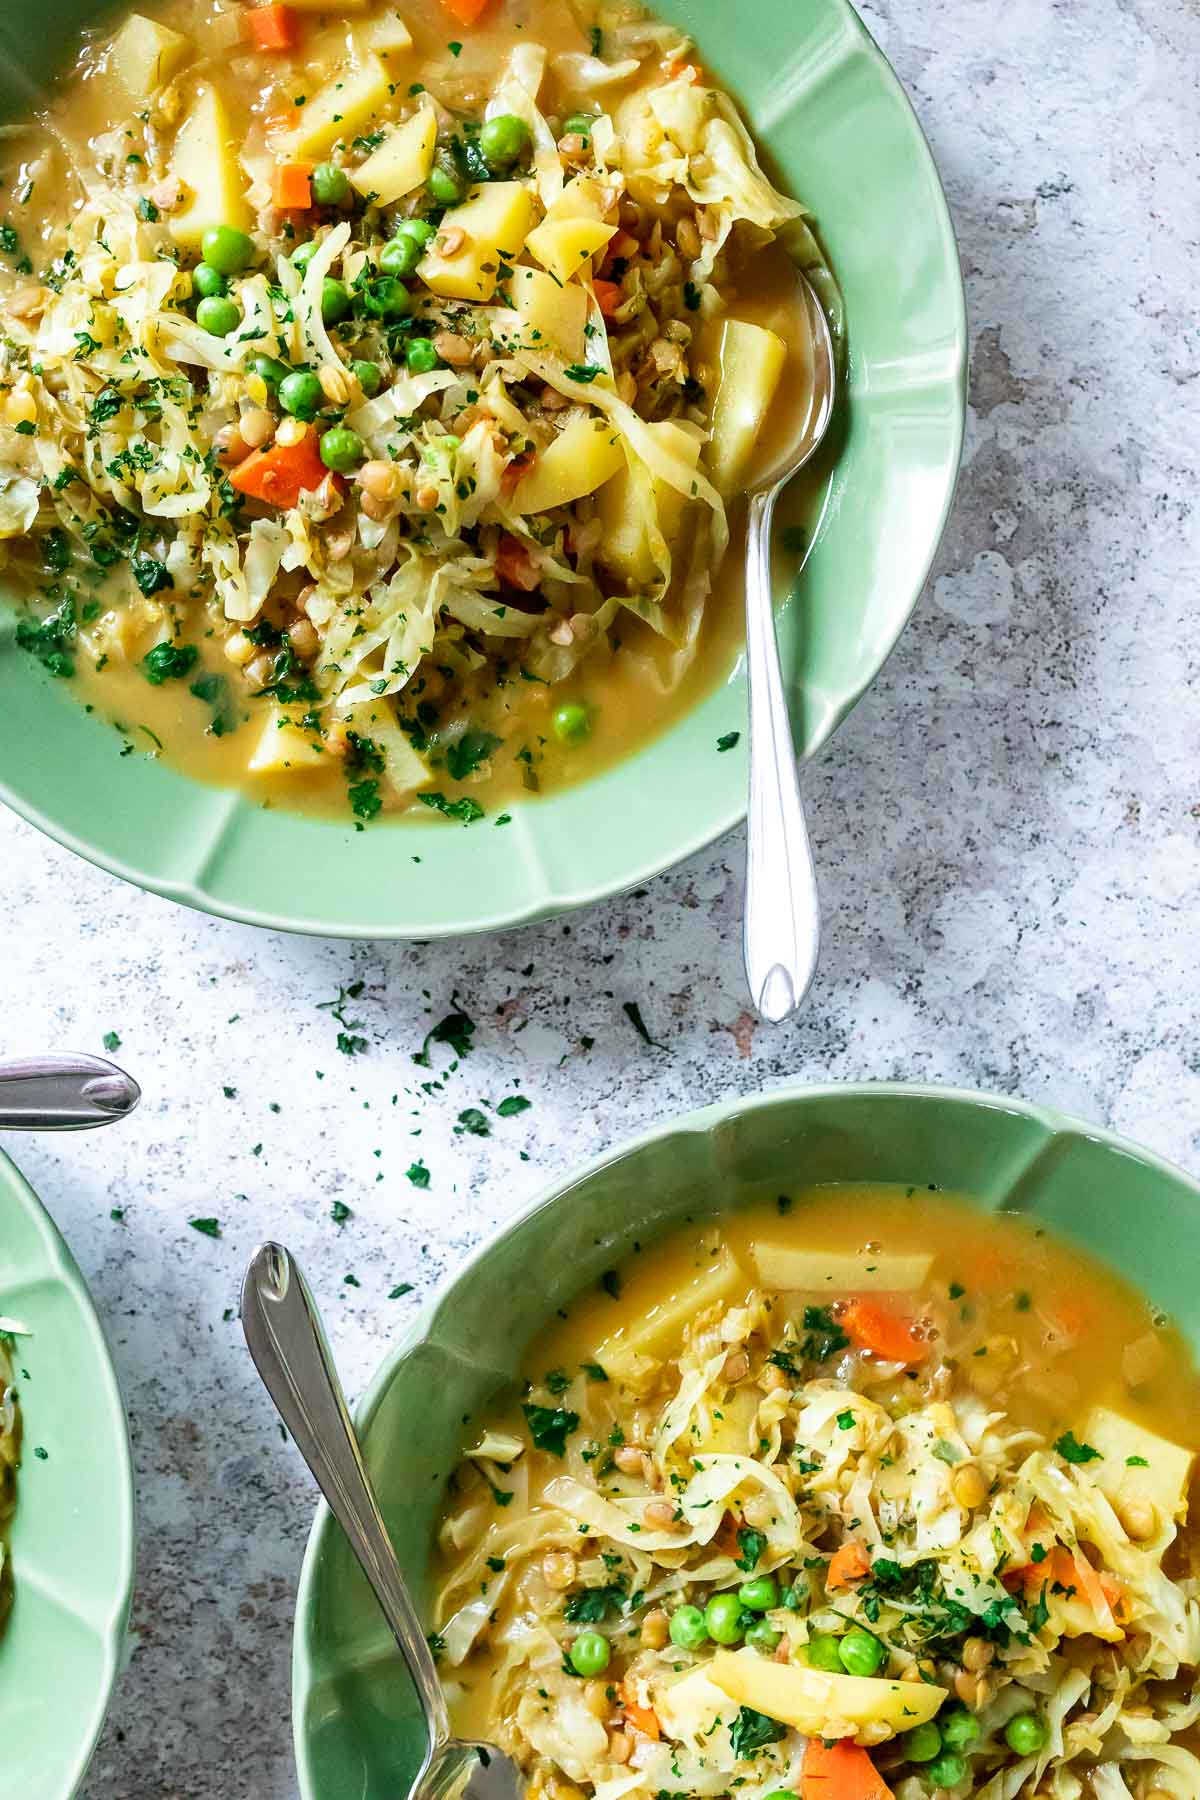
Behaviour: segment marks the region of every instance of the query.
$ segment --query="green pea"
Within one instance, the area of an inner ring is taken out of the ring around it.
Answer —
[[[226,297],[210,296],[201,300],[196,311],[196,321],[202,329],[216,336],[225,337],[241,323],[243,316],[241,309],[234,301]]]
[[[838,1654],[843,1667],[848,1674],[860,1676],[874,1676],[885,1661],[886,1654],[883,1644],[872,1634],[855,1626],[838,1641]]]
[[[254,241],[244,232],[225,224],[205,230],[201,240],[201,251],[204,262],[222,275],[237,274],[252,261],[255,253]]]
[[[351,370],[366,397],[370,398],[378,393],[382,384],[382,374],[378,364],[373,361],[362,359],[351,362]]]
[[[959,1785],[966,1779],[968,1766],[964,1758],[954,1753],[944,1753],[927,1765],[924,1776],[925,1781],[934,1788],[953,1788]]]
[[[385,273],[401,277],[410,276],[415,273],[423,252],[420,244],[410,233],[394,237],[383,249],[379,257],[379,266]]]
[[[479,133],[479,147],[486,161],[493,169],[510,167],[529,147],[531,140],[529,130],[525,122],[515,115],[501,114],[486,120]]]
[[[408,369],[414,373],[428,373],[438,368],[440,360],[431,339],[422,337],[413,337],[407,344],[405,355]]]
[[[389,274],[385,273],[368,278],[358,290],[364,310],[374,316],[386,319],[392,319],[406,316],[411,311],[411,301],[408,291],[400,280]]]
[[[1020,1757],[1036,1755],[1046,1746],[1049,1734],[1047,1725],[1039,1713],[1027,1712],[1016,1715],[1007,1722],[1004,1735],[1009,1747]]]
[[[939,1725],[944,1743],[951,1749],[958,1750],[969,1748],[981,1737],[981,1728],[977,1719],[964,1708],[954,1708],[940,1715]]]
[[[319,246],[315,239],[299,245],[292,253],[290,259],[294,267],[303,274]]]
[[[826,1634],[819,1634],[809,1639],[807,1646],[807,1657],[809,1666],[829,1672],[843,1673],[843,1668],[839,1651],[839,1638]]]
[[[344,203],[350,195],[350,183],[345,171],[333,163],[326,162],[318,165],[313,171],[311,179],[312,194],[316,203],[323,206],[338,206]]]
[[[428,192],[439,204],[449,206],[462,200],[466,191],[466,183],[451,153],[447,150],[439,150],[427,181]]]
[[[357,433],[346,427],[339,426],[326,431],[320,439],[319,450],[322,461],[332,470],[342,473],[349,473],[362,461],[365,451],[363,440]]]
[[[611,1653],[608,1639],[598,1632],[586,1631],[577,1637],[571,1647],[569,1657],[573,1667],[580,1676],[591,1677],[600,1675],[608,1666]]]
[[[435,227],[428,220],[417,217],[402,219],[395,228],[395,236],[401,238],[410,238],[423,248],[435,235]]]
[[[727,1592],[714,1595],[708,1602],[704,1614],[705,1625],[709,1635],[715,1642],[724,1645],[732,1645],[742,1639],[741,1614],[742,1609],[735,1593]],[[584,708],[575,706],[559,708],[554,717],[555,734],[561,738],[567,735],[560,727],[560,722],[566,714],[580,714],[586,716]]]
[[[936,1722],[929,1721],[902,1735],[901,1744],[904,1754],[910,1762],[919,1764],[933,1761],[942,1751],[942,1735]]]
[[[796,1800],[795,1792],[792,1790],[773,1790],[763,1797],[763,1800]]]
[[[335,324],[347,317],[352,309],[351,298],[344,284],[331,277],[325,277],[322,283],[321,304],[321,320],[327,325]]]
[[[746,1631],[746,1643],[765,1653],[773,1652],[780,1642],[782,1634],[777,1631],[764,1619],[759,1619]]]
[[[586,740],[591,730],[591,717],[589,709],[580,703],[567,703],[556,710],[553,716],[553,730],[559,741],[565,743],[580,743]],[[714,1606],[718,1606],[722,1617],[732,1608],[735,1619],[741,1608],[736,1595],[716,1595],[709,1603],[706,1613],[706,1619],[711,1614]],[[718,1642],[729,1643],[736,1641],[742,1635],[739,1629],[733,1637],[722,1638],[709,1624],[709,1630]]]
[[[283,410],[295,417],[305,420],[313,420],[323,404],[324,396],[317,376],[307,371],[293,371],[280,383],[279,398]]]
[[[582,113],[576,113],[566,119],[563,126],[564,134],[579,135],[590,139],[591,133],[596,121],[593,116]]]
[[[669,1630],[671,1641],[681,1648],[696,1649],[706,1641],[708,1636],[704,1613],[697,1606],[685,1604],[677,1608],[671,1616]]]
[[[764,1575],[750,1579],[739,1588],[738,1597],[743,1607],[754,1612],[765,1612],[779,1604],[777,1583],[772,1575]]]
[[[192,273],[193,288],[201,298],[224,297],[229,289],[227,277],[206,263],[201,262]]]
[[[260,352],[249,359],[248,369],[265,382],[269,389],[278,389],[287,378],[290,372],[285,363]]]

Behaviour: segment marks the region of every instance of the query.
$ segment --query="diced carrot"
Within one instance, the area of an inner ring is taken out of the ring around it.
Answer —
[[[291,106],[264,117],[264,130],[268,137],[288,135],[298,128],[302,114],[301,108]]]
[[[246,36],[260,51],[273,52],[284,51],[296,46],[298,35],[296,15],[288,5],[277,3],[252,6],[242,16]]]
[[[653,1708],[643,1706],[637,1701],[635,1691],[632,1684],[627,1680],[622,1683],[620,1691],[623,1712],[628,1723],[636,1730],[654,1741],[658,1741],[661,1735],[660,1724]]]
[[[311,179],[314,165],[306,162],[277,163],[273,175],[272,196],[275,207],[287,210],[306,210],[312,206]]]
[[[341,487],[341,478],[330,473],[320,456],[318,432],[311,426],[297,444],[275,445],[251,453],[231,471],[229,478],[232,486],[241,493],[285,510],[295,505],[301,492],[318,488],[327,477]]]
[[[805,1753],[802,1774],[802,1800],[893,1800],[892,1792],[875,1768],[867,1751],[846,1739],[827,1745],[818,1737],[809,1738]]]
[[[506,466],[501,477],[501,492],[504,497],[510,497],[526,474],[532,469],[536,461],[536,457],[531,451],[513,458]]]
[[[488,0],[441,0],[444,7],[460,24],[469,25],[475,24],[488,4]]]
[[[928,1344],[914,1336],[912,1319],[894,1313],[878,1302],[863,1298],[848,1302],[839,1320],[855,1344],[886,1360],[914,1364],[924,1361],[929,1351]]]
[[[529,550],[516,538],[506,532],[501,537],[495,561],[496,573],[507,583],[525,592],[534,592],[541,585],[541,573]]]
[[[826,1572],[826,1588],[835,1591],[845,1588],[867,1576],[871,1570],[870,1558],[863,1544],[853,1540],[844,1544],[833,1554]]]
[[[596,279],[593,283],[593,287],[600,312],[604,318],[611,319],[624,298],[623,290],[620,284],[606,279]]]

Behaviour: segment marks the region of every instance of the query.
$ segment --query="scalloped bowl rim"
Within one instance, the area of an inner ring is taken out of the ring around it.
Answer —
[[[1093,1126],[1057,1109],[1004,1095],[933,1083],[873,1082],[806,1084],[797,1080],[750,1096],[737,1096],[677,1115],[620,1142],[543,1185],[515,1214],[498,1224],[438,1285],[384,1359],[353,1410],[357,1431],[364,1436],[383,1398],[405,1362],[426,1341],[434,1319],[459,1285],[504,1243],[591,1178],[675,1137],[705,1137],[730,1119],[802,1101],[818,1102],[879,1099],[949,1102],[980,1112],[1013,1114],[1044,1129],[1050,1141],[1065,1137],[1079,1138],[1135,1160],[1140,1165],[1187,1188],[1200,1202],[1200,1182],[1180,1166],[1106,1128]],[[307,1640],[322,1549],[328,1535],[338,1529],[324,1500],[319,1500],[309,1533],[298,1583],[293,1631],[292,1684],[293,1741],[301,1800],[315,1800],[305,1723],[307,1697],[313,1684]]]
[[[60,845],[133,885],[209,914],[260,927],[341,938],[409,941],[443,939],[535,924],[628,892],[718,841],[745,820],[745,798],[722,807],[679,839],[665,836],[661,846],[627,869],[579,888],[566,879],[525,901],[485,913],[476,909],[461,917],[446,916],[444,883],[434,913],[401,921],[363,916],[335,920],[274,911],[209,892],[202,880],[176,879],[155,873],[54,819],[41,805],[16,793],[0,771],[0,800]],[[954,502],[965,431],[968,338],[965,295],[954,226],[933,155],[915,109],[897,75],[848,0],[826,0],[857,36],[856,49],[873,59],[876,75],[898,103],[917,156],[930,177],[931,233],[938,239],[947,269],[954,273],[944,298],[953,315],[954,350],[942,378],[956,401],[946,446],[945,473],[927,542],[904,604],[896,604],[888,628],[875,633],[875,651],[864,660],[861,673],[826,708],[808,740],[807,756],[817,753],[877,678],[918,606]],[[238,789],[216,790],[230,795],[229,818],[250,810],[253,804]],[[598,776],[569,791],[584,797]],[[388,830],[422,829],[398,822]]]
[[[101,1690],[90,1712],[81,1718],[73,1705],[69,1717],[79,1725],[79,1743],[65,1772],[69,1785],[61,1791],[61,1800],[68,1800],[78,1792],[94,1753],[121,1669],[135,1581],[136,1525],[135,1487],[127,1417],[120,1386],[99,1313],[84,1277],[57,1223],[22,1172],[6,1153],[0,1149],[0,1191],[20,1204],[33,1221],[46,1256],[37,1280],[50,1281],[68,1295],[90,1341],[95,1356],[88,1375],[104,1406],[104,1417],[109,1424],[119,1420],[119,1429],[112,1431],[105,1451],[116,1458],[121,1493],[117,1541],[108,1548],[114,1580],[100,1646],[102,1654]],[[17,1561],[13,1564],[17,1598],[7,1629],[18,1630],[21,1571]],[[3,1307],[4,1283],[0,1280],[0,1311]],[[52,1800],[48,1792],[37,1800]]]

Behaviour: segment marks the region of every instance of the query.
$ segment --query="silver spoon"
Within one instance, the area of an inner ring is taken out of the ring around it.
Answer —
[[[355,1553],[407,1664],[426,1722],[428,1742],[424,1760],[409,1789],[409,1800],[434,1800],[459,1790],[470,1800],[515,1800],[524,1793],[525,1781],[513,1760],[493,1745],[453,1738],[443,1692],[421,1623],[409,1595],[376,1498],[328,1348],[317,1307],[298,1264],[284,1246],[268,1242],[254,1252],[244,1281],[241,1300],[242,1327],[252,1358],[279,1413]]]
[[[49,1055],[0,1063],[0,1130],[81,1130],[109,1124],[131,1113],[140,1100],[141,1091],[134,1079],[110,1062],[90,1055]]]
[[[747,664],[749,692],[750,768],[744,938],[744,962],[752,998],[759,1013],[772,1024],[782,1021],[802,1003],[816,973],[820,942],[819,896],[800,794],[797,762],[776,639],[770,565],[772,516],[781,491],[816,453],[828,429],[836,393],[836,366],[832,340],[824,311],[806,279],[796,276],[810,326],[813,366],[808,408],[790,443],[750,491],[746,563]]]

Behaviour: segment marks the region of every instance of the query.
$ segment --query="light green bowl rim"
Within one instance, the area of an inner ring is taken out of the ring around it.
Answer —
[[[207,913],[248,924],[301,933],[353,939],[424,941],[490,932],[543,921],[634,889],[724,837],[745,818],[745,800],[714,799],[714,812],[682,837],[664,830],[654,849],[618,874],[611,872],[589,885],[574,886],[564,877],[551,892],[507,900],[488,913],[485,896],[472,887],[469,906],[456,903],[448,917],[444,892],[436,902],[426,899],[401,923],[370,896],[357,917],[334,919],[304,916],[301,902],[286,914],[209,892],[200,881],[173,878],[106,848],[93,837],[61,824],[37,802],[18,794],[0,772],[0,800],[59,844],[134,885]],[[827,0],[856,35],[859,51],[870,57],[882,85],[900,102],[896,117],[906,119],[915,156],[928,175],[929,235],[939,244],[946,272],[954,271],[941,298],[950,317],[954,346],[942,365],[942,378],[954,401],[954,418],[947,421],[941,490],[925,553],[916,565],[906,604],[897,604],[888,628],[875,634],[875,653],[807,731],[805,754],[813,756],[875,681],[917,606],[953,505],[963,444],[967,390],[967,317],[959,254],[950,213],[929,144],[906,92],[848,0]],[[587,820],[587,782],[578,789],[580,817]],[[408,827],[396,823],[386,829],[400,832]],[[227,790],[232,807],[238,790]],[[745,742],[735,754],[745,760]]]
[[[101,1689],[90,1711],[82,1716],[74,1705],[64,1710],[63,1730],[78,1731],[79,1740],[68,1771],[69,1785],[58,1794],[37,1795],[36,1800],[69,1800],[79,1791],[100,1735],[123,1660],[134,1587],[136,1551],[136,1505],[128,1422],[120,1387],[100,1317],[85,1280],[58,1226],[16,1164],[0,1149],[0,1188],[31,1214],[46,1256],[40,1279],[52,1281],[69,1296],[90,1341],[92,1354],[89,1383],[105,1407],[107,1454],[114,1456],[119,1474],[120,1497],[117,1540],[102,1547],[113,1573],[113,1591],[102,1644],[103,1663]],[[15,1563],[16,1606],[20,1605],[20,1566]]]
[[[425,1338],[434,1316],[452,1290],[507,1239],[581,1183],[654,1144],[681,1135],[708,1136],[731,1119],[797,1103],[881,1099],[949,1102],[987,1113],[1009,1113],[1045,1129],[1052,1137],[1071,1136],[1102,1146],[1187,1187],[1200,1201],[1200,1183],[1181,1167],[1104,1128],[1095,1127],[1059,1110],[1010,1097],[937,1084],[884,1082],[806,1084],[794,1081],[755,1095],[735,1097],[670,1118],[568,1170],[539,1190],[517,1213],[506,1219],[442,1280],[386,1357],[353,1412],[357,1428],[364,1435],[400,1366]],[[301,1800],[312,1800],[315,1792],[305,1726],[305,1702],[313,1680],[306,1640],[324,1538],[338,1528],[323,1500],[318,1505],[305,1550],[298,1587],[293,1634],[292,1708],[293,1738]]]

